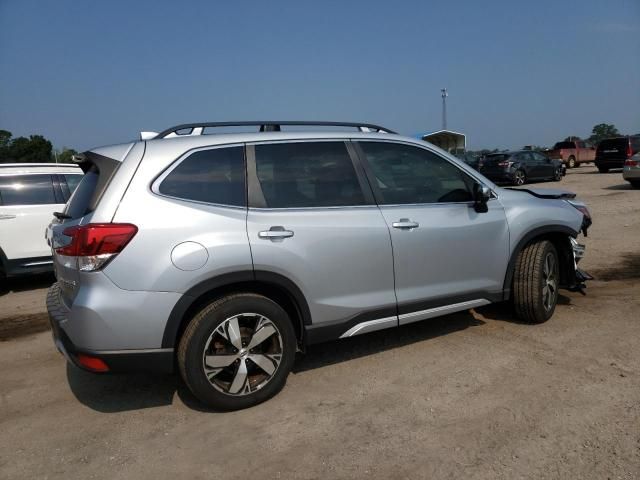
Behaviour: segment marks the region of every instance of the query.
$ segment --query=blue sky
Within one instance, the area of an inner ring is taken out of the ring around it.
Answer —
[[[378,123],[408,135],[441,128],[440,87],[448,87],[448,127],[467,134],[471,148],[493,147],[510,148],[530,144],[550,145],[568,135],[588,136],[594,123],[614,123],[624,133],[640,132],[640,4],[639,0],[579,1],[356,1],[186,2],[138,1],[0,0],[0,127],[18,135],[41,134],[51,139],[56,147],[68,146],[80,149],[133,139],[140,130],[158,130],[182,122],[254,119],[294,119],[364,121]]]

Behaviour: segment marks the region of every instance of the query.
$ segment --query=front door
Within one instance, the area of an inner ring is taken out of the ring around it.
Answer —
[[[250,207],[248,212],[247,229],[256,275],[281,275],[294,283],[306,298],[313,323],[310,333],[319,327],[334,329],[328,337],[345,336],[397,325],[391,242],[385,221],[373,199],[362,170],[355,164],[345,141],[311,141],[247,145],[247,157]]]
[[[391,233],[394,259],[395,281],[400,324],[485,304],[501,297],[508,256],[509,232],[503,208],[497,199],[490,199],[487,212],[479,213],[473,209],[472,195],[474,179],[460,168],[445,158],[425,148],[395,142],[363,141],[358,143],[361,154],[366,160],[366,168],[381,210]]]

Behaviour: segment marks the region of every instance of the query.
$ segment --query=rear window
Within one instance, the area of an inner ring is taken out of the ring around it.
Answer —
[[[511,154],[490,154],[485,157],[485,161],[493,162],[496,161],[501,161],[509,159],[511,156]]]
[[[246,206],[244,148],[240,147],[226,147],[195,152],[182,161],[163,179],[158,188],[160,194],[187,200],[232,206]]]
[[[64,213],[68,215],[73,219],[79,218],[90,212],[90,204],[96,190],[99,178],[99,170],[94,164],[83,176],[77,175],[65,175],[69,186],[69,190],[73,192],[68,202]],[[81,178],[77,186],[73,187],[68,178],[73,177]]]
[[[613,152],[625,152],[628,146],[629,140],[626,138],[616,138],[612,139],[606,139],[601,141],[598,146],[598,152],[605,152],[609,150]]]
[[[82,175],[78,174],[65,174],[64,176],[68,187],[71,194],[72,193],[73,193],[79,184],[83,177]]]
[[[45,174],[35,174],[33,175],[18,175],[0,176],[0,205],[8,206],[27,205],[45,205],[58,203],[55,197],[51,175]]]
[[[575,148],[575,144],[572,142],[559,142],[555,144],[554,149],[571,149]]]

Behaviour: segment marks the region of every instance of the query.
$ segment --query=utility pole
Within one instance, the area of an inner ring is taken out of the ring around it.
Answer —
[[[442,129],[445,130],[447,129],[447,124],[446,105],[446,99],[448,95],[446,87],[441,89],[442,103]]]

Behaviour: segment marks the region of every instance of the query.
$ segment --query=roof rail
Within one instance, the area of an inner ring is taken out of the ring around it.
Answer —
[[[363,123],[320,121],[238,121],[236,122],[212,122],[183,124],[172,127],[161,132],[154,137],[157,139],[181,136],[202,135],[205,128],[246,126],[254,126],[259,127],[259,132],[281,131],[281,126],[325,126],[348,127],[358,128],[361,132],[397,133],[378,125]],[[187,130],[187,133],[177,133],[183,130]]]

